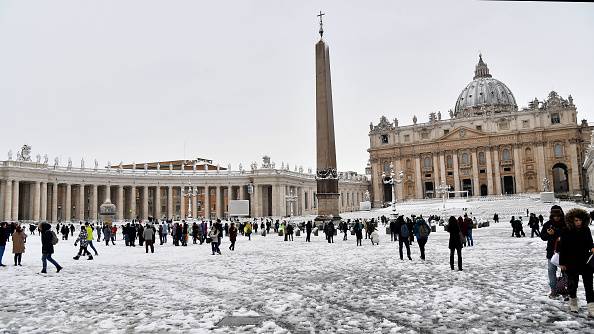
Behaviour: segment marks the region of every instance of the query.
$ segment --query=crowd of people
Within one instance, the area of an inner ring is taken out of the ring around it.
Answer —
[[[444,218],[433,215],[425,219],[422,215],[406,217],[401,215],[390,217],[383,216],[369,220],[365,219],[344,220],[317,225],[311,221],[296,223],[289,221],[263,218],[243,221],[201,221],[193,222],[150,219],[144,222],[136,220],[120,225],[79,222],[79,232],[73,244],[79,249],[73,259],[78,260],[82,255],[91,260],[99,254],[93,243],[104,241],[106,246],[115,245],[119,231],[126,247],[144,246],[146,253],[154,253],[157,234],[160,245],[167,244],[170,236],[173,246],[187,247],[190,237],[193,244],[210,243],[212,255],[221,255],[220,245],[224,237],[228,237],[230,242],[228,249],[234,252],[238,235],[242,235],[250,240],[253,233],[260,232],[263,237],[272,231],[284,237],[284,241],[294,241],[293,234],[306,233],[305,242],[311,242],[311,234],[324,233],[328,243],[334,243],[334,236],[343,233],[343,241],[347,241],[349,233],[355,236],[357,246],[362,246],[363,236],[374,245],[379,244],[379,225],[384,226],[391,242],[398,242],[399,258],[404,261],[404,249],[408,260],[412,260],[410,247],[416,240],[422,262],[426,259],[425,247],[431,233],[435,231],[437,226],[443,226],[449,235],[450,267],[462,271],[462,247],[474,247],[472,232],[477,226],[476,216],[472,219],[465,212],[463,216]],[[587,307],[589,316],[594,317],[594,295],[593,284],[594,262],[594,245],[589,227],[594,211],[590,214],[582,209],[572,209],[565,214],[560,206],[555,205],[551,207],[549,220],[545,222],[543,215],[527,214],[532,239],[535,235],[546,242],[547,272],[551,298],[563,297],[569,304],[570,311],[578,312],[577,288],[580,275],[586,294]],[[51,262],[59,273],[63,268],[52,257],[59,234],[64,242],[75,235],[75,224],[57,224],[54,231],[49,223],[29,224],[29,235],[39,232],[42,248],[42,274],[47,273],[47,262]],[[19,224],[3,222],[0,226],[0,266],[6,266],[2,261],[7,243],[11,238],[15,266],[21,266],[27,238],[25,227]],[[526,236],[523,230],[522,217],[511,216],[510,222],[512,229],[512,237],[520,238]],[[492,217],[495,223],[499,222],[499,217],[497,213]]]

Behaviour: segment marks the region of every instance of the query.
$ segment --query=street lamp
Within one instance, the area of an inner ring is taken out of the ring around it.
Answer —
[[[191,220],[192,218],[192,199],[197,196],[197,187],[192,187],[190,179],[188,182],[188,190],[186,191],[185,192],[183,188],[182,190],[183,196],[187,197],[188,199],[188,212],[187,219]]]
[[[445,181],[442,181],[440,185],[437,187],[436,188],[436,192],[442,195],[442,201],[443,209],[445,209],[445,205],[446,197],[449,192],[451,188],[451,186],[446,184]]]
[[[293,216],[293,205],[297,201],[298,197],[299,196],[294,195],[294,191],[292,187],[288,195],[285,195],[285,198],[288,203],[290,203],[290,216]]]
[[[395,211],[396,209],[395,185],[398,184],[402,183],[404,176],[404,174],[402,170],[398,173],[398,178],[395,178],[395,175],[393,163],[390,163],[390,177],[386,176],[385,171],[382,174],[383,183],[386,184],[390,184],[391,186],[392,200],[391,206],[392,204],[392,210]]]

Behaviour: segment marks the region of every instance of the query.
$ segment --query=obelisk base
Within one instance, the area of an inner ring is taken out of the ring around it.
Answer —
[[[318,215],[315,219],[316,222],[338,221],[342,218],[337,214],[339,211],[338,205],[339,201],[339,193],[316,193],[318,204]]]

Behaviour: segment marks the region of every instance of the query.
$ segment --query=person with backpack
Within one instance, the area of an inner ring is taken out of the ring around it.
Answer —
[[[403,260],[403,244],[406,248],[408,260],[412,260],[410,250],[409,239],[410,235],[410,231],[406,222],[403,217],[404,216],[399,216],[396,220],[396,229],[398,232],[399,251],[400,259]]]
[[[40,232],[41,236],[42,250],[42,268],[41,273],[43,274],[47,273],[47,261],[53,264],[56,268],[56,272],[59,273],[63,268],[51,257],[54,252],[54,245],[58,243],[58,239],[56,235],[51,230],[51,225],[48,223],[42,223]]]
[[[457,252],[458,264],[458,270],[462,272],[462,253],[461,255],[462,247],[462,240],[459,226],[458,221],[454,216],[450,216],[448,223],[447,230],[449,234],[449,244],[448,246],[450,250],[450,262],[451,270],[454,270],[454,252]]]
[[[553,205],[550,210],[550,219],[544,224],[540,233],[540,237],[542,240],[547,242],[546,250],[547,266],[547,272],[550,290],[549,298],[553,299],[558,297],[559,295],[557,291],[557,266],[551,262],[552,257],[557,251],[557,247],[558,241],[565,226],[565,216],[561,207],[557,205]]]
[[[575,208],[568,211],[565,217],[565,229],[562,231],[559,249],[559,264],[562,271],[567,273],[570,311],[577,313],[579,309],[577,295],[576,296],[579,280],[581,274],[586,297],[588,313],[589,317],[594,318],[594,299],[593,276],[593,268],[587,263],[594,252],[594,244],[590,228],[589,227],[590,219],[589,214],[584,210],[579,208]]]
[[[431,233],[431,229],[428,223],[420,216],[416,221],[414,227],[414,233],[417,239],[417,243],[418,243],[421,255],[421,259],[425,261],[425,246],[428,240],[429,234]]]
[[[93,260],[93,256],[91,254],[87,249],[88,243],[89,243],[88,236],[88,231],[86,227],[87,226],[81,225],[80,230],[79,236],[78,237],[74,244],[76,247],[78,243],[80,243],[79,250],[79,251],[75,257],[73,257],[74,261],[79,259],[81,255],[86,255],[88,256],[88,260]]]

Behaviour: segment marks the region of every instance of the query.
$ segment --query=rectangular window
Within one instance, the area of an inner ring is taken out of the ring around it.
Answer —
[[[409,142],[410,140],[410,135],[404,135],[404,142]]]
[[[424,139],[428,139],[429,137],[429,133],[427,132],[422,132],[421,134],[421,138]]]
[[[448,172],[447,173],[448,176],[453,176],[453,172],[450,171]]]
[[[560,117],[559,113],[554,113],[552,114],[551,115],[551,124],[559,124],[560,122]]]
[[[486,172],[486,169],[480,169],[480,173],[483,174],[487,173]]]
[[[381,142],[381,144],[388,144],[388,135],[386,134],[384,134],[380,136]]]
[[[449,129],[445,129],[447,130],[442,130],[444,131],[444,135],[448,134],[449,133]]]
[[[431,178],[431,174],[425,174],[426,179],[427,178]]]
[[[508,130],[509,128],[509,123],[507,122],[503,122],[499,123],[499,129],[502,130]]]
[[[477,125],[476,128],[476,130],[482,131],[482,126],[481,125]]]
[[[509,167],[504,167],[504,171],[506,172],[510,172],[511,170],[511,168]]]
[[[529,128],[530,125],[529,120],[523,120],[522,123],[522,127],[525,128]]]

